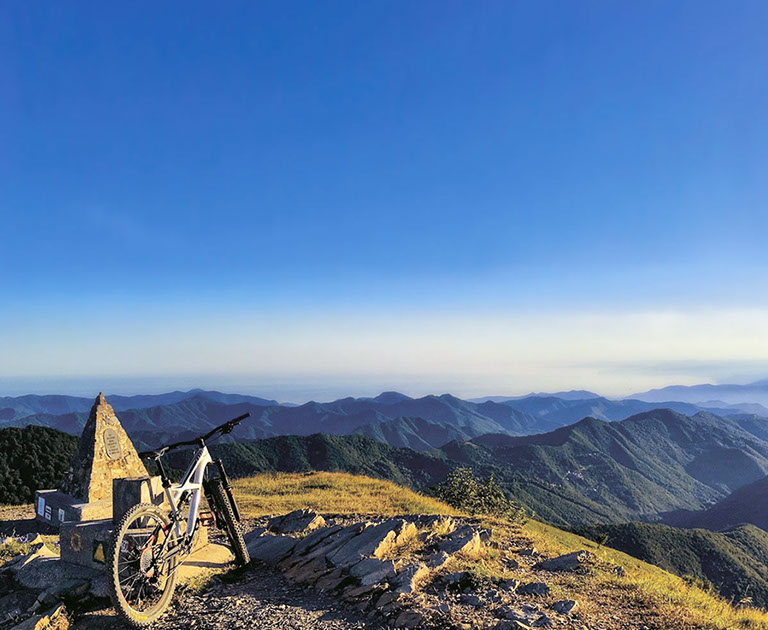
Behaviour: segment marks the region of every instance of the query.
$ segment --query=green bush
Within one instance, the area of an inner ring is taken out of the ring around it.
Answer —
[[[451,472],[443,482],[432,489],[432,495],[457,509],[472,514],[482,514],[500,517],[513,522],[523,522],[525,515],[523,508],[513,500],[507,497],[495,480],[492,474],[485,480],[475,476],[470,468],[458,468]]]

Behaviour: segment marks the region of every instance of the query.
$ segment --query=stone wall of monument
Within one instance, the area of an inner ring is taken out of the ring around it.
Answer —
[[[132,443],[122,427],[112,407],[107,402],[103,394],[99,394],[91,411],[69,469],[59,489],[64,493],[85,502],[93,502],[112,498],[112,480],[116,478],[142,477],[148,474]]]

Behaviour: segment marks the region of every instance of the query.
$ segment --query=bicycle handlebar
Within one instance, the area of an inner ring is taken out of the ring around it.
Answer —
[[[236,425],[246,418],[250,416],[250,413],[245,413],[213,429],[208,433],[193,440],[183,441],[164,446],[157,449],[138,453],[140,458],[159,458],[167,452],[174,449],[184,446],[193,446],[200,445],[220,432],[222,435],[230,433]]]

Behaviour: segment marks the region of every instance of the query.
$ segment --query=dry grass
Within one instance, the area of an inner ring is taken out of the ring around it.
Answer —
[[[768,614],[758,609],[733,607],[727,600],[708,593],[659,568],[612,549],[600,546],[593,542],[581,537],[535,521],[529,521],[523,531],[543,554],[554,555],[586,548],[597,556],[600,569],[595,571],[585,579],[563,576],[559,581],[560,588],[565,592],[576,594],[586,588],[607,593],[613,598],[620,597],[636,606],[653,611],[658,618],[660,627],[681,627],[679,622],[684,621],[684,627],[718,630],[734,629],[738,628],[768,630]],[[623,568],[623,574],[609,571],[610,566],[619,566]]]
[[[586,548],[598,557],[598,567],[587,575],[552,574],[545,577],[552,589],[552,599],[572,598],[579,600],[582,613],[599,623],[605,614],[620,615],[632,620],[633,627],[643,625],[661,630],[683,629],[710,630],[768,630],[768,614],[756,609],[738,609],[723,599],[705,592],[658,568],[578,536],[532,520],[520,527],[495,519],[484,519],[484,525],[493,529],[492,544],[482,552],[450,561],[450,570],[470,570],[480,580],[515,577],[534,580],[527,567],[511,570],[504,564],[504,558],[510,550],[532,544],[544,555],[551,556]],[[234,487],[245,516],[273,515],[305,507],[325,513],[394,515],[410,513],[419,514],[456,514],[449,506],[388,482],[342,473],[272,474],[237,480]],[[623,575],[610,569],[619,566],[624,569]]]
[[[234,480],[233,485],[241,511],[247,517],[282,514],[300,508],[311,508],[324,513],[372,515],[393,515],[417,513],[422,514],[450,514],[454,512],[450,507],[436,500],[419,494],[390,482],[343,473],[318,472],[291,474],[264,474],[249,478]]]

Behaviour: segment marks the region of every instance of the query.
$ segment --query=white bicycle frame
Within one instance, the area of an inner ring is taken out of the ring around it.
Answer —
[[[165,487],[165,494],[175,518],[176,535],[180,538],[182,534],[182,520],[178,505],[181,495],[186,492],[190,492],[190,511],[186,529],[186,536],[187,540],[191,539],[197,523],[199,508],[203,487],[204,474],[207,466],[213,462],[207,447],[203,446],[198,450],[178,486]]]

